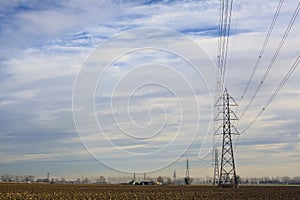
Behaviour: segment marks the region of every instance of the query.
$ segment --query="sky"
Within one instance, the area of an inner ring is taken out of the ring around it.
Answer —
[[[195,177],[212,176],[213,171],[211,150],[213,145],[220,146],[220,136],[214,136],[213,110],[215,89],[219,23],[219,1],[158,1],[154,0],[144,1],[37,1],[16,0],[0,2],[0,174],[34,174],[42,178],[48,171],[52,176],[73,179],[82,176],[127,176],[133,172],[169,176],[176,170],[179,178],[185,176],[185,163],[188,157],[190,164],[190,174]],[[300,70],[297,68],[271,104],[247,131],[233,138],[237,172],[241,177],[260,176],[299,176],[300,155],[299,82]],[[239,104],[238,108],[233,108],[240,117],[261,81],[263,75],[270,63],[298,3],[291,0],[284,1],[270,38],[248,91],[241,101],[241,96],[258,57],[278,3],[271,0],[233,1],[231,32],[225,78],[225,84],[230,94]],[[300,20],[298,16],[266,79],[248,110],[235,125],[241,133],[264,106],[300,53]]]

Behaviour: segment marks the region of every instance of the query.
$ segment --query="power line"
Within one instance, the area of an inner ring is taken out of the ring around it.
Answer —
[[[257,59],[255,63],[254,67],[248,80],[245,88],[240,98],[240,104],[244,97],[244,96],[248,90],[253,78],[256,71],[259,65],[261,59],[263,55],[269,40],[272,32],[274,28],[274,26],[276,22],[281,9],[282,5],[284,1],[285,0],[280,0],[278,4],[275,12],[271,23],[270,25],[264,41],[261,49]]]
[[[282,47],[285,41],[288,36],[291,29],[299,13],[300,9],[300,0],[295,11],[294,12],[292,17],[281,40],[266,70],[262,77],[262,78],[253,95],[251,99],[244,110],[242,114],[239,118],[241,119],[245,114],[249,108],[263,84],[270,71],[273,66]]]
[[[235,37],[231,37],[230,43],[230,47],[233,48],[234,48],[236,41],[237,37],[241,37],[238,35],[237,34],[239,19],[239,17],[240,5],[237,5],[238,7],[236,11],[235,10],[236,16],[236,18],[234,22],[234,24],[232,27],[232,23],[231,26],[230,30],[231,34],[235,35]],[[229,55],[227,56],[229,56],[226,62],[227,64],[228,62],[227,66],[227,69],[226,70],[229,71],[231,70],[227,70],[230,69],[232,60],[232,52],[229,51]],[[224,75],[224,80],[225,78],[224,85],[226,85],[226,82],[225,82],[227,79],[228,73]],[[232,28],[233,26],[234,28],[232,32]]]
[[[267,108],[272,102],[282,88],[298,66],[299,66],[300,60],[300,56],[298,56],[298,57],[290,68],[288,72],[286,74],[283,79],[277,87],[276,89],[264,105],[263,107],[256,116],[248,125],[242,132],[241,130],[241,134],[245,133],[257,120]]]
[[[223,66],[222,70],[223,69],[222,75],[223,73],[223,78],[222,82],[224,83],[225,76],[226,62],[227,64],[228,49],[229,39],[231,24],[231,20],[232,8],[233,0],[231,0],[230,5],[229,12],[229,16],[227,17],[228,22],[226,30],[226,43],[223,48],[224,48],[224,56],[223,63],[224,61]],[[227,24],[227,21],[226,22]]]
[[[224,83],[224,77],[226,67],[226,63],[228,52],[229,37],[230,33],[231,21],[233,2],[233,0],[229,1],[230,0],[224,0],[220,1],[220,8],[219,29],[218,50],[218,56],[217,54],[218,62],[218,82],[220,82]]]

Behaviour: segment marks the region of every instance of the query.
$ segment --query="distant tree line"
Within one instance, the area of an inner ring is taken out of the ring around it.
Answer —
[[[129,183],[131,177],[107,177],[107,178],[103,176],[86,178],[88,177],[77,178],[76,180],[67,180],[64,178],[47,177],[41,178],[34,177],[33,175],[17,175],[3,174],[0,178],[0,182],[19,182],[30,183],[34,182],[55,184],[57,183],[62,184],[66,183],[81,184],[101,184],[120,183],[118,184],[125,183]],[[262,177],[242,177],[238,176],[238,180],[239,184],[300,184],[300,176],[291,177],[287,176]],[[135,182],[144,183],[152,182],[159,183],[166,185],[172,184],[179,185],[185,184],[184,178],[178,178],[174,180],[169,177],[162,177],[160,176],[155,178],[147,177],[145,181],[143,178],[136,178]],[[208,176],[204,177],[193,178],[193,182],[190,184],[205,184],[209,185],[213,183],[213,178]]]
[[[300,176],[291,177],[287,176],[278,176],[274,177],[262,177],[258,178],[254,177],[241,177],[240,179],[240,183],[243,184],[300,184]]]

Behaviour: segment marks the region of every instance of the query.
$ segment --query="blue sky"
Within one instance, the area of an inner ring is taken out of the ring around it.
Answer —
[[[105,174],[113,176],[124,175],[98,162],[84,147],[77,133],[73,117],[72,99],[74,83],[77,75],[91,59],[96,48],[108,41],[113,41],[121,32],[149,27],[153,27],[176,31],[183,34],[200,46],[207,54],[189,51],[191,61],[202,56],[208,63],[216,61],[218,39],[219,1],[78,1],[17,1],[0,1],[0,124],[0,169],[0,173],[15,173],[43,175],[48,171],[55,176],[75,178],[81,175],[94,176]],[[101,127],[115,145],[131,153],[150,152],[166,145],[175,138],[178,144],[170,149],[163,159],[170,160],[192,140],[192,144],[176,162],[167,167],[151,173],[172,176],[172,171],[177,170],[177,176],[184,176],[185,158],[190,158],[191,176],[203,176],[212,174],[211,155],[201,158],[209,151],[212,143],[212,131],[205,137],[211,113],[211,103],[204,83],[181,57],[170,52],[153,49],[141,49],[118,57],[99,82],[95,91],[95,114]],[[243,176],[254,176],[299,175],[300,141],[299,101],[300,93],[298,79],[300,72],[297,68],[280,93],[255,124],[244,134],[239,136],[236,148],[237,173]],[[238,102],[254,65],[278,2],[266,0],[246,2],[234,0],[232,22],[232,36],[230,40],[226,84],[231,94]],[[238,129],[243,130],[256,115],[271,95],[299,54],[299,19],[297,19],[270,73],[253,103],[246,114],[238,124]],[[242,111],[245,107],[268,65],[298,3],[290,0],[283,3],[282,9],[265,52],[248,93],[240,104],[238,112]],[[89,135],[85,141],[93,141],[90,151],[103,155],[107,162],[124,165],[127,170],[157,169],[163,158],[152,159],[149,163],[134,159],[122,160],[113,148],[105,146],[97,135]],[[154,84],[144,85],[149,77],[156,82],[161,82],[173,88],[182,103],[185,112],[180,113],[180,106],[172,91]],[[185,41],[159,37],[156,41],[181,48],[188,47]],[[117,121],[131,136],[151,138],[134,140],[118,131],[115,121],[111,117],[112,112]],[[117,43],[115,47],[134,44],[143,46],[147,42],[128,37],[125,43]],[[195,95],[185,88],[182,77],[195,89]],[[127,103],[128,97],[141,83],[142,86]],[[199,129],[194,137],[192,127],[196,124],[199,119]],[[160,129],[162,123],[166,125],[159,134],[154,136],[150,134]],[[200,108],[201,117],[197,118],[196,105]],[[151,41],[152,35],[145,34],[145,39]],[[110,110],[111,99],[116,110]],[[105,55],[110,56],[110,49],[106,49]],[[181,128],[177,136],[172,134],[177,131]],[[145,130],[140,132],[134,130]]]

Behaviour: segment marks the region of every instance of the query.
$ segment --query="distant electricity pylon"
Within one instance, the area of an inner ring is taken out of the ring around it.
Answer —
[[[217,185],[219,180],[219,169],[218,154],[218,150],[216,147],[214,150],[214,174],[213,185]]]
[[[189,171],[189,161],[187,158],[186,163],[186,173],[185,182],[188,186],[189,185],[191,181]]]
[[[233,148],[232,143],[232,135],[239,134],[235,127],[231,121],[239,119],[237,117],[230,107],[237,106],[236,101],[228,94],[226,87],[223,94],[219,99],[215,105],[221,107],[220,113],[216,116],[216,120],[220,119],[220,115],[222,115],[222,123],[217,130],[216,133],[221,129],[221,133],[223,137],[222,142],[222,149],[221,158],[220,173],[218,185],[221,187],[237,187],[238,182],[237,181],[236,170],[235,165]]]
[[[176,175],[176,171],[174,169],[173,178],[173,184],[175,185],[177,181]]]
[[[186,177],[189,177],[189,160],[187,158],[186,163]]]

